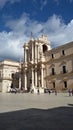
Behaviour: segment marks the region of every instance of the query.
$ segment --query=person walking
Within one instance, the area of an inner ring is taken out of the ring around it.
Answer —
[[[69,96],[71,96],[71,89],[68,90]]]
[[[57,97],[57,90],[55,90],[55,94]]]
[[[48,92],[50,96],[51,91],[49,89]]]
[[[37,91],[38,95],[40,94],[39,87]]]
[[[73,88],[72,90],[72,97],[73,95]]]

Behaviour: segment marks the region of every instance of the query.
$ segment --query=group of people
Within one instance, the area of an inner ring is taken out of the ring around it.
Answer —
[[[54,91],[55,95],[57,95],[57,90]],[[50,96],[51,91],[49,89],[48,92]]]
[[[37,94],[40,94],[40,90],[38,88],[37,90]],[[31,91],[32,95],[34,93],[34,89],[32,89]]]

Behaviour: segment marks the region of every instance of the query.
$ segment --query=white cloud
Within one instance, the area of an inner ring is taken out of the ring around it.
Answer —
[[[23,37],[21,40],[21,37],[17,38],[17,36],[13,33],[15,32],[8,32],[10,33],[5,32],[1,32],[0,35],[0,57],[6,58],[10,58],[15,59],[17,58],[17,60],[23,55],[22,44],[20,43],[24,43],[21,41],[23,41]],[[25,40],[25,37],[24,38]]]
[[[25,14],[23,14],[20,18],[20,19],[10,21],[9,20],[6,24],[7,27],[11,29],[11,31],[9,32],[5,32],[7,31],[0,32],[0,56],[2,57],[9,58],[13,58],[11,57],[15,58],[13,59],[20,58],[21,55],[23,58],[23,49],[22,47],[26,41],[27,43],[30,38],[31,31],[33,34],[34,38],[36,38],[40,36],[44,33],[46,33],[48,37],[48,38],[51,42],[51,45],[55,47],[56,46],[58,46],[64,44],[68,42],[73,41],[73,20],[70,21],[67,25],[65,24],[60,16],[54,15],[52,17],[48,18],[48,20],[47,21],[43,23],[39,23],[38,21],[34,21],[29,18],[29,15]]]
[[[0,8],[3,8],[7,2],[10,2],[12,4],[16,2],[22,1],[20,0],[0,0]]]

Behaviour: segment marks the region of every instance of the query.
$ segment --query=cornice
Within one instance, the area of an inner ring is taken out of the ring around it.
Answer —
[[[57,58],[52,59],[52,57],[50,60],[46,61],[46,65],[48,63],[49,64],[56,63],[64,60],[67,61],[73,58],[73,54],[69,54],[71,55],[64,56],[60,56],[60,57],[56,59]]]
[[[62,45],[55,48],[53,48],[45,53],[48,54],[46,53],[50,54],[54,53],[59,52],[59,51],[64,49],[65,51],[68,47],[69,48],[73,47],[73,41]]]
[[[59,74],[52,75],[48,75],[44,78],[49,80],[54,79],[58,79],[56,78],[60,79],[58,78],[63,79],[65,79],[67,76],[67,78],[71,76],[73,76],[73,71],[71,71],[71,72],[63,74],[59,73]]]

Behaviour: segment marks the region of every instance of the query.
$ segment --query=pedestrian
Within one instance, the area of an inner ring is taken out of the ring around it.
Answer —
[[[72,90],[72,97],[73,95],[73,88]]]
[[[32,89],[31,91],[32,95],[34,93],[34,89]]]
[[[69,96],[71,96],[71,89],[68,90]]]
[[[57,97],[57,90],[55,90],[55,94]]]
[[[40,94],[39,88],[37,91],[38,94]]]
[[[51,92],[49,91],[51,90],[48,90],[49,96]]]

